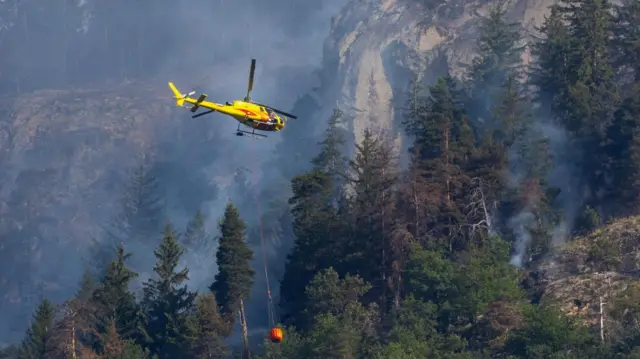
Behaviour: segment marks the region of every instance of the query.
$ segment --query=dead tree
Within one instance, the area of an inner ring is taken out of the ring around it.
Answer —
[[[497,206],[496,203],[490,203],[485,194],[484,188],[486,187],[485,181],[480,178],[476,177],[471,180],[471,182],[476,184],[470,194],[469,202],[465,207],[465,211],[466,223],[463,225],[469,227],[469,234],[471,238],[476,234],[485,231],[490,235],[495,234],[493,227],[492,214]]]
[[[251,356],[249,348],[248,329],[247,323],[246,320],[244,307],[244,303],[242,298],[240,298],[240,307],[239,312],[240,322],[242,330],[242,334],[244,343],[244,348],[243,359],[251,359]]]

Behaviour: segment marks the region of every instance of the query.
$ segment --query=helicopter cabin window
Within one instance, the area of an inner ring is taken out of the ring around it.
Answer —
[[[264,107],[260,107],[261,112],[266,113],[266,111]]]

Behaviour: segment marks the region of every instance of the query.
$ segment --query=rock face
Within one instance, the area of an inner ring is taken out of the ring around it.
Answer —
[[[566,312],[576,316],[592,327],[599,327],[600,309],[600,300],[603,304],[603,312],[606,317],[614,311],[619,295],[632,285],[638,283],[640,247],[640,217],[629,217],[614,222],[583,237],[577,238],[560,249],[555,259],[541,266],[542,281],[544,288],[543,302],[556,305]]]
[[[109,173],[115,168],[126,168],[134,165],[138,155],[148,151],[154,141],[159,122],[167,126],[171,109],[170,102],[165,101],[166,94],[160,94],[154,87],[130,84],[104,89],[83,89],[67,91],[47,90],[16,98],[3,104],[5,115],[0,120],[0,150],[3,169],[0,180],[2,185],[0,215],[4,218],[13,218],[16,222],[11,225],[20,228],[35,215],[45,215],[55,217],[55,213],[44,213],[49,205],[56,209],[58,217],[63,212],[67,218],[55,225],[71,229],[70,235],[81,237],[92,237],[87,231],[86,221],[99,216],[100,208],[110,203],[102,203],[108,192],[114,190],[108,182],[114,182],[116,173]],[[14,189],[30,187],[34,194],[32,200],[40,204],[36,213],[26,214],[22,220],[15,216],[20,207],[29,205],[12,202],[10,196]],[[89,189],[102,188],[97,192]],[[51,200],[62,207],[54,206]]]
[[[326,67],[334,68],[337,75],[331,93],[337,94],[335,99],[325,99],[330,103],[338,102],[345,109],[352,110],[354,119],[351,126],[357,140],[361,139],[362,131],[366,126],[376,130],[398,132],[399,107],[403,104],[403,96],[414,73],[423,73],[429,83],[449,69],[453,75],[462,76],[461,64],[470,64],[475,50],[476,30],[482,15],[487,13],[490,1],[449,0],[444,2],[421,0],[353,0],[333,20],[330,34],[325,43],[324,61]],[[522,24],[524,36],[528,36],[543,20],[553,0],[514,0],[506,4],[509,20]],[[529,60],[526,53],[523,60]]]

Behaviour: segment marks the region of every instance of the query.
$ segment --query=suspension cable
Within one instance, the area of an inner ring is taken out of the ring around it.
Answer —
[[[251,154],[253,167],[251,172],[252,172],[254,179],[255,200],[258,219],[259,231],[264,271],[268,302],[267,307],[268,320],[272,328],[275,326],[275,320],[273,310],[273,303],[268,272],[266,249],[264,238],[264,232],[263,228],[261,207],[260,194],[256,169],[257,169],[255,147],[255,139],[251,138],[250,141]]]
[[[257,174],[258,165],[257,164],[255,148],[255,139],[251,137],[250,142],[251,142],[250,147],[252,162],[252,170],[254,189],[254,196],[258,219],[257,217],[258,222],[264,271],[267,294],[267,318],[270,326],[275,328],[275,321],[273,301],[271,292],[266,252],[266,248],[264,238],[264,232],[263,228],[261,206],[259,185]],[[247,35],[249,51],[249,55],[252,55],[252,4],[250,4],[248,14],[249,20],[247,24]]]

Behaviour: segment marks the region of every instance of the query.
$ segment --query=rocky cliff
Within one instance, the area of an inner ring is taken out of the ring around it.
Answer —
[[[352,111],[354,119],[350,125],[358,140],[365,126],[398,134],[398,117],[408,85],[414,74],[420,74],[428,83],[448,71],[457,76],[462,76],[463,65],[470,63],[474,55],[478,24],[492,2],[484,0],[470,1],[466,0],[431,1],[423,0],[356,0],[349,3],[332,21],[331,33],[326,41],[324,54],[325,66],[336,70],[332,93],[338,97],[327,102],[337,101],[344,108]],[[513,0],[505,3],[509,20],[521,23],[525,37],[529,37],[542,22],[553,0]],[[524,60],[528,62],[528,54],[524,53]]]

